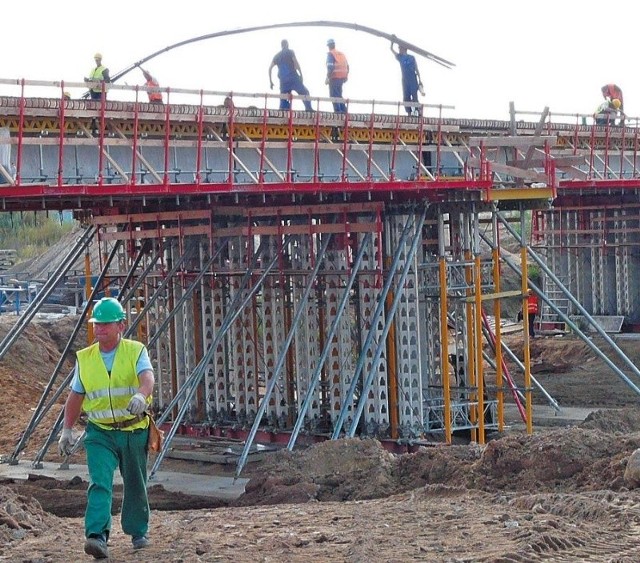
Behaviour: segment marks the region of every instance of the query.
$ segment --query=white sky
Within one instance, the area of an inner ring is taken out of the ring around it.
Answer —
[[[640,85],[635,61],[637,48],[633,26],[640,13],[640,4],[624,2],[622,10],[605,15],[591,2],[568,0],[540,0],[528,2],[502,0],[450,1],[408,0],[397,2],[354,0],[339,2],[294,2],[267,0],[206,1],[188,0],[155,2],[115,0],[103,3],[87,1],[12,0],[3,2],[3,53],[0,78],[81,82],[93,66],[93,54],[99,50],[112,75],[154,51],[192,37],[225,30],[287,22],[325,20],[354,23],[391,33],[456,64],[451,71],[419,56],[417,60],[427,93],[422,102],[455,106],[446,117],[508,119],[509,101],[514,101],[517,110],[540,111],[548,104],[552,113],[591,114],[602,100],[599,87],[608,82],[619,83],[625,94],[625,112],[630,116],[640,115]],[[346,98],[396,101],[401,99],[400,70],[386,40],[355,31],[314,27],[255,32],[204,41],[163,54],[146,65],[164,87],[262,93],[269,92],[267,69],[283,38],[287,38],[301,65],[306,85],[312,96],[328,96],[325,78],[326,38],[332,37],[348,58],[352,72],[343,92]],[[142,74],[135,69],[117,83],[143,84]],[[109,99],[130,99],[130,93],[112,92]],[[81,95],[84,89],[70,89],[74,98]],[[277,73],[274,68],[275,94],[278,90]],[[214,98],[206,103],[221,103]]]

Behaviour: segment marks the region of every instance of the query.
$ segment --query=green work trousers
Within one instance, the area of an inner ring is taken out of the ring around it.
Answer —
[[[85,535],[104,534],[108,538],[111,527],[111,515],[114,469],[119,468],[124,483],[124,493],[121,514],[121,522],[124,533],[134,537],[147,535],[149,519],[149,506],[146,486],[147,480],[148,429],[139,429],[131,431],[119,430],[104,430],[93,424],[88,422],[84,444],[86,450],[90,481],[87,493],[87,505],[85,515]]]

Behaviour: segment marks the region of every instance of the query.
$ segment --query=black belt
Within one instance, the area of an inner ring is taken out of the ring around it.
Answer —
[[[137,415],[130,419],[123,421],[110,423],[94,421],[100,424],[115,429],[123,429],[132,426],[137,423],[143,420],[147,416],[145,412],[144,414]]]

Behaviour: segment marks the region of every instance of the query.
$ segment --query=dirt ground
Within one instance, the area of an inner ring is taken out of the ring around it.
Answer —
[[[640,562],[640,492],[626,471],[630,455],[640,447],[640,412],[637,395],[588,349],[587,345],[571,337],[543,337],[532,341],[533,375],[563,407],[586,407],[597,409],[583,422],[570,426],[541,426],[529,437],[516,420],[502,433],[493,437],[487,445],[438,445],[400,456],[390,454],[375,440],[341,440],[290,453],[282,450],[250,468],[246,493],[234,503],[170,493],[157,485],[149,490],[152,507],[151,548],[134,553],[119,524],[120,491],[115,491],[114,527],[110,541],[111,561],[195,562],[206,561],[402,561],[489,562],[582,561]],[[0,561],[30,562],[89,561],[82,551],[82,519],[86,483],[79,479],[61,482],[33,475],[27,482],[0,481]],[[10,453],[28,421],[74,324],[72,318],[34,323],[0,363],[3,423],[0,427],[0,453]],[[32,458],[58,413],[52,413],[37,432],[22,457]],[[163,468],[202,473],[218,471],[214,467],[168,459]],[[618,341],[637,366],[640,362],[638,340]],[[511,348],[519,355],[520,334],[508,337]],[[0,318],[0,338],[8,330],[11,320]],[[534,403],[547,404],[541,392],[534,392]],[[627,372],[637,385],[640,379]],[[593,340],[605,350],[604,342]],[[45,459],[56,460],[54,452]]]

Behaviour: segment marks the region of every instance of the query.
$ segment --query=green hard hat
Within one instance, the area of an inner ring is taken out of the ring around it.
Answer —
[[[89,322],[98,323],[110,323],[125,320],[126,316],[124,309],[118,301],[114,298],[103,298],[98,301],[94,307],[92,316]]]

